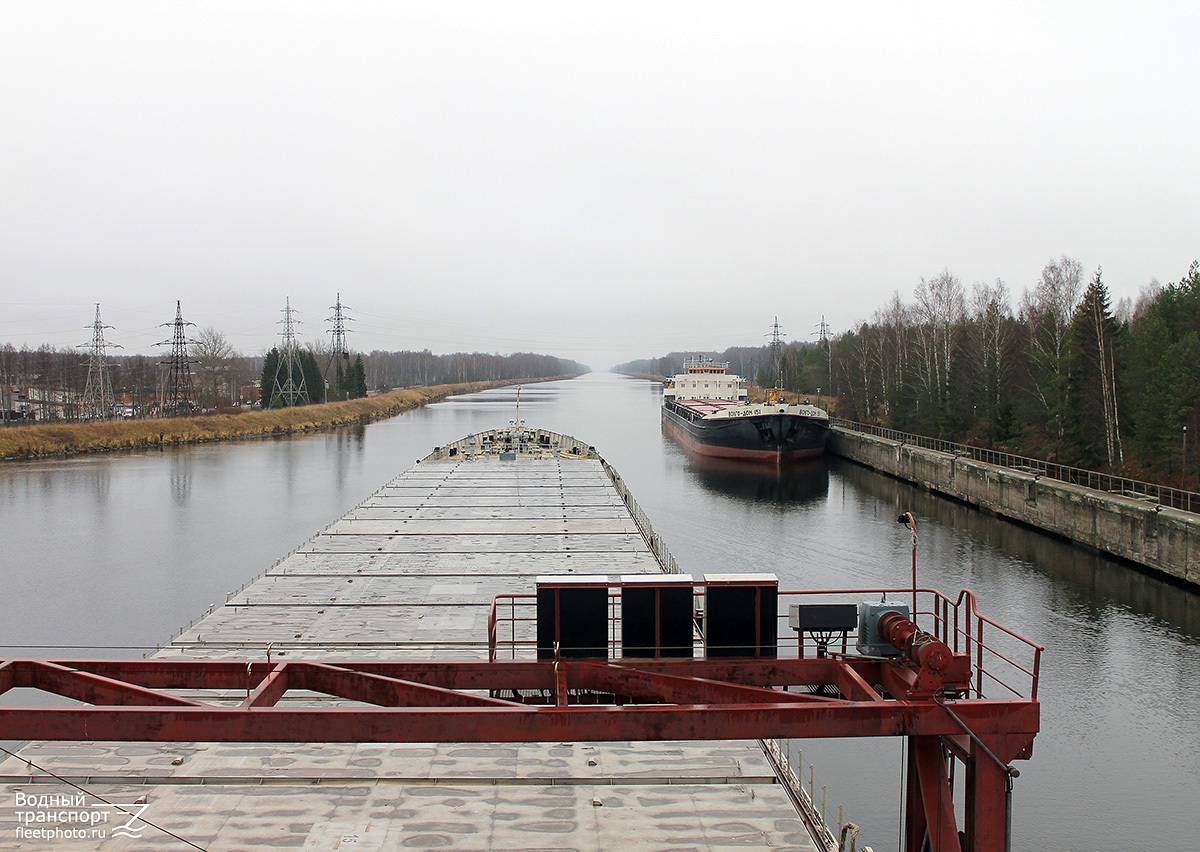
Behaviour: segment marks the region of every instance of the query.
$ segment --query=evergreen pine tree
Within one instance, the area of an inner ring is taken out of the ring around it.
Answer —
[[[315,355],[307,349],[302,349],[299,353],[300,368],[302,372],[309,403],[322,403],[326,401],[326,391],[325,380]]]
[[[1140,463],[1153,473],[1174,474],[1181,465],[1183,427],[1187,426],[1194,442],[1200,444],[1194,436],[1200,429],[1200,264],[1193,262],[1187,275],[1177,283],[1164,288],[1135,321],[1130,332],[1128,383],[1132,440],[1132,446]],[[1200,451],[1188,455],[1200,456]]]
[[[1111,312],[1107,288],[1098,269],[1073,315],[1067,331],[1067,390],[1064,402],[1065,418],[1063,424],[1063,460],[1070,464],[1091,469],[1119,467],[1123,462],[1115,374],[1117,362],[1116,349],[1120,329]]]
[[[363,360],[362,355],[358,353],[348,373],[347,380],[347,386],[348,398],[363,398],[367,396],[368,392],[365,373],[365,366]]]
[[[262,371],[260,375],[260,389],[261,395],[260,404],[262,408],[275,408],[282,407],[282,401],[277,396],[272,396],[279,360],[279,353],[277,348],[273,347],[265,356]]]

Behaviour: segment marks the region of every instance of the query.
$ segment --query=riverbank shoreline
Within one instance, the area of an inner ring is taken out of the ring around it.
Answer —
[[[167,446],[271,437],[330,429],[382,420],[455,395],[473,393],[492,388],[557,380],[569,377],[559,376],[503,381],[471,382],[402,389],[359,399],[288,408],[248,411],[229,414],[212,414],[193,417],[36,424],[12,426],[0,429],[0,461],[15,461]]]

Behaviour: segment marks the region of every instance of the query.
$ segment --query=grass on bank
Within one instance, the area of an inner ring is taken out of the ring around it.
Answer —
[[[382,419],[452,395],[470,393],[515,383],[504,381],[487,381],[404,389],[353,400],[288,408],[249,411],[227,414],[212,414],[189,417],[17,425],[0,429],[0,459],[16,459],[46,456],[269,436],[324,429]]]

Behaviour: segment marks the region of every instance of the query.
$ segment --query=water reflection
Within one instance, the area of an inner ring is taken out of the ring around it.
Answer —
[[[469,404],[473,406],[481,405],[492,406],[507,406],[515,411],[518,400],[518,395],[515,388],[507,387],[494,389],[478,395],[450,397],[448,401]],[[528,405],[534,406],[555,402],[559,394],[555,388],[541,385],[535,386],[522,386],[519,396],[519,401],[522,408]]]
[[[183,508],[187,506],[192,490],[192,454],[188,453],[172,453],[169,479],[170,491],[173,501],[178,507]]]
[[[860,498],[868,496],[876,501],[874,508],[865,504],[861,508],[887,514],[912,511],[922,527],[930,521],[941,529],[957,531],[970,549],[958,555],[959,560],[968,560],[980,570],[993,571],[996,561],[1013,562],[1007,570],[1028,570],[1055,582],[1051,593],[1055,612],[1088,623],[1098,623],[1114,607],[1155,619],[1171,630],[1200,642],[1200,601],[1195,593],[1134,566],[1019,523],[933,494],[908,483],[881,475],[853,463],[835,459],[830,461],[838,477],[848,483]]]
[[[361,461],[365,447],[365,426],[358,424],[334,432],[334,474],[337,487],[340,492],[346,487],[351,461]]]
[[[823,501],[827,497],[829,488],[829,471],[824,460],[803,461],[782,466],[754,464],[734,460],[708,457],[689,454],[687,468],[706,490],[745,501],[780,505],[801,504]]]
[[[91,486],[97,505],[106,504],[111,492],[111,478],[108,466],[94,467],[88,471]]]

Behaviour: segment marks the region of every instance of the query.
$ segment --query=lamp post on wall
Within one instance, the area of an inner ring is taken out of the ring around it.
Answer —
[[[912,594],[913,598],[912,611],[912,617],[915,621],[917,612],[917,568],[916,559],[917,537],[915,518],[911,512],[906,512],[898,516],[898,522],[908,527],[911,531],[912,545]]]
[[[1183,425],[1182,457],[1181,484],[1181,489],[1186,490],[1187,484],[1187,425]]]

